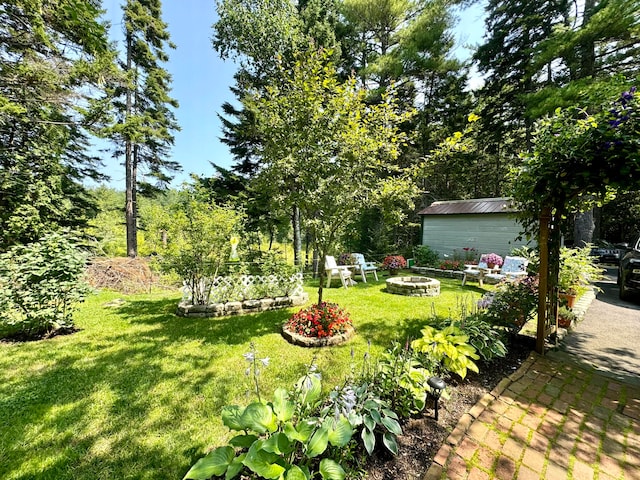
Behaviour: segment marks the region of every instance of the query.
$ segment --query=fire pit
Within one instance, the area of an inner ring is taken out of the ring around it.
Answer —
[[[438,296],[440,293],[440,281],[431,278],[420,276],[402,276],[400,277],[394,277],[386,279],[386,288],[389,293],[408,296],[421,297],[429,297]]]

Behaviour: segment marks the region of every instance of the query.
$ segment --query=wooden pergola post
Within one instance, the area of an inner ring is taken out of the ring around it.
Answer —
[[[537,333],[536,340],[536,352],[540,354],[544,355],[544,346],[546,334],[547,298],[548,294],[549,272],[549,246],[548,246],[551,217],[551,206],[544,206],[540,216],[540,222],[539,237],[538,241],[540,253],[539,282],[538,311]]]

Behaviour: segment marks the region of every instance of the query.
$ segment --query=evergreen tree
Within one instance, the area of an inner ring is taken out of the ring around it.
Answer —
[[[169,59],[165,48],[176,48],[171,42],[166,23],[161,19],[161,0],[128,0],[123,7],[125,36],[125,58],[121,63],[126,79],[114,89],[117,124],[111,128],[110,136],[118,145],[115,155],[125,155],[126,186],[125,217],[127,232],[127,254],[133,257],[137,256],[137,194],[150,195],[165,187],[171,179],[170,174],[180,169],[180,165],[167,157],[174,140],[173,133],[179,128],[173,112],[178,106],[177,101],[169,96],[171,76],[162,66]]]
[[[81,2],[66,0],[51,2],[40,0],[10,0],[0,4],[0,155],[0,252],[14,244],[32,241],[61,226],[76,226],[84,224],[94,209],[92,201],[80,182],[86,178],[101,179],[99,158],[89,156],[89,136],[102,119],[102,82],[113,73],[113,54],[108,45],[106,27],[100,20],[100,2],[95,0]]]

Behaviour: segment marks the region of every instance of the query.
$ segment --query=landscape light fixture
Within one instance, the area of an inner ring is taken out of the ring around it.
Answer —
[[[443,390],[446,388],[446,384],[444,380],[439,377],[430,377],[428,381],[428,385],[431,389],[431,393],[434,398],[434,414],[436,422],[438,421],[438,402]]]

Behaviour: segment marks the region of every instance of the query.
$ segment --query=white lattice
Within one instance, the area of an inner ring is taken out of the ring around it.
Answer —
[[[219,276],[212,279],[201,279],[196,286],[196,298],[207,299],[207,303],[214,303],[255,299],[291,296],[298,296],[303,294],[303,273],[297,273],[287,277],[272,275],[263,276],[259,275]],[[190,302],[192,297],[192,289],[186,280],[183,285],[183,302]]]

